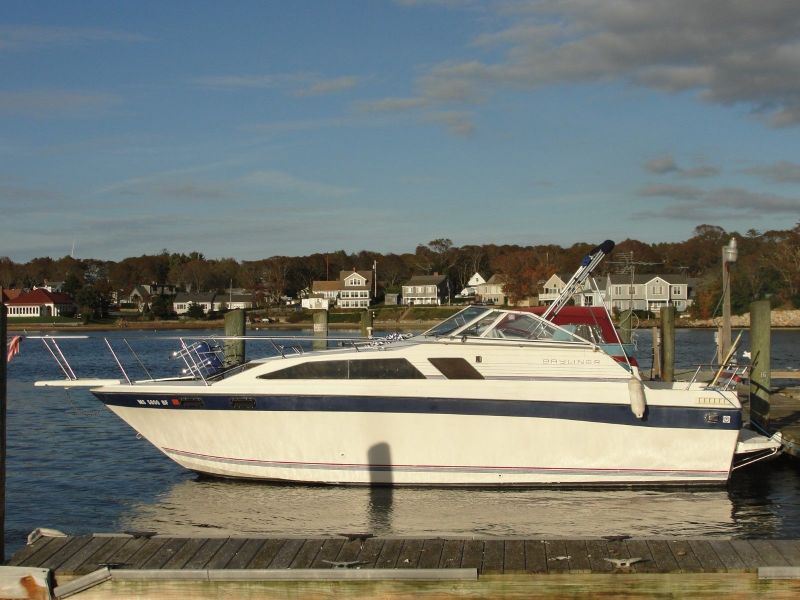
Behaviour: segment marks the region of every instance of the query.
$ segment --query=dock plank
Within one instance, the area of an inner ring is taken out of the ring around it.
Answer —
[[[144,564],[165,544],[169,538],[152,538],[150,539],[146,539],[145,543],[131,556],[128,562],[128,566],[133,569],[142,569]]]
[[[418,568],[419,563],[423,546],[424,540],[420,539],[406,539],[403,544],[402,548],[398,557],[397,568],[405,569],[412,568]]]
[[[34,553],[28,557],[25,561],[21,561],[16,564],[41,568],[43,563],[49,558],[69,544],[72,538],[65,537],[63,538],[53,538],[45,545],[41,547]]]
[[[712,573],[717,572],[726,572],[727,570],[724,564],[718,556],[709,541],[699,540],[689,540],[689,545],[700,564],[702,572]]]
[[[314,560],[324,544],[324,539],[313,538],[311,539],[306,539],[290,564],[288,568],[295,569],[305,569],[310,568]]]
[[[440,538],[435,539],[428,539],[424,540],[418,565],[418,568],[438,568],[439,566],[443,551],[445,540]]]
[[[634,563],[631,568],[633,572],[640,573],[655,573],[659,571],[658,566],[652,555],[649,546],[645,540],[633,539],[624,541],[630,558],[640,558],[641,561]]]
[[[78,567],[88,558],[108,544],[111,538],[105,537],[92,537],[89,542],[73,554],[58,567],[59,572],[63,575],[74,575]]]
[[[460,568],[462,560],[464,545],[465,540],[459,540],[449,539],[444,542],[441,557],[440,568]]]
[[[505,544],[503,540],[493,540],[484,541],[483,558],[481,569],[481,573],[492,574],[499,574],[503,572],[505,549]]]
[[[701,572],[702,568],[691,547],[687,540],[669,540],[668,543],[673,555],[678,563],[681,572]]]
[[[209,538],[185,564],[182,569],[203,569],[225,543],[228,538]]]
[[[241,547],[234,553],[227,565],[226,568],[231,569],[242,569],[246,568],[249,562],[254,558],[256,554],[266,542],[264,538],[246,539]]]
[[[800,543],[795,540],[770,540],[771,545],[781,554],[790,566],[796,567],[800,567]]]
[[[722,562],[727,572],[742,572],[746,571],[746,566],[732,545],[729,540],[710,540],[708,543]]]
[[[484,543],[482,540],[465,540],[464,545],[461,563],[461,568],[474,568],[480,570],[482,566]]]
[[[40,552],[44,552],[46,547],[52,542],[59,539],[64,540],[66,544],[66,538],[46,537],[42,537],[34,542],[33,544],[26,545],[23,549],[14,554],[8,562],[8,566],[17,566],[23,563],[27,563],[33,560],[34,555]]]
[[[56,552],[41,562],[38,566],[41,568],[56,570],[73,555],[92,540],[92,535],[78,536],[70,538],[69,541]]]
[[[364,541],[356,559],[363,562],[363,568],[375,568],[377,562],[383,548],[384,540],[380,538],[369,538]]]
[[[311,565],[311,568],[332,568],[335,561],[345,542],[345,540],[340,538],[329,538],[324,541],[317,555]]]
[[[394,568],[396,566],[403,543],[403,539],[390,539],[386,540],[375,564],[375,568],[388,569]]]
[[[670,548],[669,543],[665,540],[650,540],[646,542],[650,550],[651,554],[660,572],[671,573],[680,572],[680,567]]]
[[[789,566],[788,562],[778,550],[773,546],[769,540],[750,540],[751,544],[761,557],[763,562],[759,566]]]
[[[363,545],[364,541],[359,539],[350,539],[345,540],[335,560],[341,562],[348,562],[357,561]]]
[[[127,536],[114,536],[109,538],[109,542],[87,558],[84,562],[75,569],[75,575],[80,576],[93,572],[105,564],[109,564],[109,559],[132,539]]]
[[[748,540],[743,540],[737,539],[731,541],[731,545],[744,563],[746,570],[751,571],[755,571],[760,566],[766,566],[763,561],[760,555],[753,547]]]
[[[287,539],[282,545],[268,566],[269,569],[283,569],[288,568],[304,544],[304,539]]]
[[[142,569],[160,569],[166,563],[185,545],[188,540],[187,538],[170,538],[149,558],[142,565]]]
[[[569,557],[565,542],[562,540],[547,540],[544,545],[547,555],[547,567],[549,572],[559,574],[564,573],[568,573],[570,568],[569,561]]]
[[[266,569],[271,567],[271,564],[287,540],[278,538],[280,539],[269,539],[263,542],[248,563],[246,564],[247,568],[256,569]]]
[[[588,554],[588,550],[586,540],[565,540],[566,552],[569,557],[569,569],[571,573],[580,573],[584,574],[591,573],[591,567]]]
[[[210,560],[203,567],[207,569],[225,569],[236,553],[244,544],[246,540],[243,538],[228,538]]]
[[[200,550],[206,542],[206,538],[191,538],[170,558],[159,568],[164,569],[182,569]]]
[[[548,573],[547,556],[544,541],[540,540],[525,540],[525,570],[529,573]]]
[[[525,572],[525,545],[524,540],[506,540],[504,547],[504,555],[503,572],[508,574]]]

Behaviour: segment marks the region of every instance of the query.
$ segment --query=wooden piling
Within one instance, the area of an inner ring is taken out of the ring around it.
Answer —
[[[323,350],[327,348],[327,339],[323,339],[328,337],[328,310],[312,310],[313,320],[313,327],[314,339],[312,343],[313,350]]]
[[[234,309],[225,314],[224,321],[224,335],[227,337],[238,336],[240,337],[245,335],[246,325],[245,311],[242,309]],[[225,340],[224,346],[225,366],[227,367],[239,365],[245,363],[245,340]]]
[[[661,318],[661,345],[662,351],[661,372],[662,380],[666,382],[674,382],[675,350],[675,308],[672,306],[666,306],[661,308],[660,314]]]
[[[652,327],[653,352],[651,372],[651,378],[656,379],[661,379],[661,337],[659,327]]]
[[[369,309],[365,309],[361,315],[360,323],[361,329],[361,337],[370,337],[372,333],[373,327],[373,312]]]
[[[5,562],[5,549],[4,545],[5,529],[6,463],[6,427],[7,405],[7,322],[6,307],[3,301],[3,289],[0,285],[0,340],[2,340],[2,349],[0,349],[0,562]]]
[[[633,313],[632,309],[628,309],[620,314],[619,331],[620,340],[626,344],[631,342],[632,334],[632,327]]]
[[[751,323],[750,327],[751,361],[750,386],[749,392],[751,420],[765,430],[769,430],[770,420],[771,360],[770,351],[771,339],[770,322],[771,308],[769,300],[761,300],[751,303],[750,308]]]

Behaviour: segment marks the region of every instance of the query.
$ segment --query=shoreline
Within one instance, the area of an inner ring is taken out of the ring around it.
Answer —
[[[71,332],[152,331],[189,330],[210,329],[224,329],[224,320],[206,321],[178,321],[125,322],[125,326],[103,323],[78,324],[64,323],[15,323],[11,320],[7,320],[7,331],[12,332],[35,332],[48,331]],[[398,331],[427,330],[442,321],[436,320],[427,320],[423,321],[374,321],[373,330],[394,330]],[[276,331],[296,329],[307,330],[313,329],[313,323],[309,321],[293,323],[247,324],[246,331]],[[360,330],[360,323],[328,323],[328,330]],[[716,325],[684,323],[686,324],[676,325],[676,329],[687,330],[695,329],[716,330]],[[773,330],[789,331],[800,330],[800,325],[772,325]],[[644,322],[636,329],[640,331],[659,326],[655,322]],[[749,325],[732,325],[733,330],[749,329]]]

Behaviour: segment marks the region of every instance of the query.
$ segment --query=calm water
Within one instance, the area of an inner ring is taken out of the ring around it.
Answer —
[[[800,467],[785,458],[735,473],[727,488],[697,489],[576,490],[540,489],[378,489],[250,483],[199,478],[162,455],[86,392],[33,388],[33,380],[63,377],[38,340],[26,340],[18,357],[8,367],[8,461],[6,543],[8,555],[24,544],[27,534],[37,527],[53,527],[72,534],[110,531],[149,530],[167,534],[278,534],[309,535],[368,531],[378,535],[597,536],[619,534],[658,537],[800,537]],[[177,345],[173,333],[129,333],[125,335],[154,376],[175,374],[181,366],[168,358]],[[117,369],[101,338],[63,342],[62,346],[79,376],[109,376]],[[680,368],[712,361],[714,332],[678,330],[676,342]],[[800,368],[800,331],[773,331],[773,368]],[[649,371],[651,347],[649,332],[639,333],[639,359],[645,373]],[[132,366],[121,333],[110,333],[108,338]],[[248,344],[248,357],[269,353],[267,346]]]

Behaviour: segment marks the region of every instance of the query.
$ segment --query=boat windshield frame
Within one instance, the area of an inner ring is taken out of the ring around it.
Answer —
[[[578,343],[583,345],[598,346],[592,341],[584,338],[569,330],[530,312],[510,310],[487,306],[477,306],[473,305],[462,310],[423,333],[424,337],[447,338],[469,338],[496,341],[532,342],[539,341],[570,343]]]

